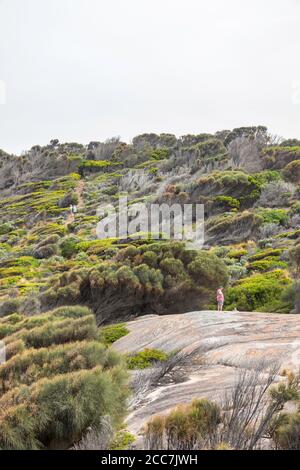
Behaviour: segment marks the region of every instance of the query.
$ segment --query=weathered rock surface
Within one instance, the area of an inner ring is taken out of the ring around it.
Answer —
[[[167,351],[189,348],[196,348],[201,344],[210,349],[205,354],[205,365],[194,364],[185,371],[187,378],[185,382],[166,385],[153,390],[146,396],[143,404],[128,417],[128,429],[137,434],[143,425],[152,415],[165,413],[178,404],[190,402],[194,398],[205,397],[216,400],[220,399],[226,389],[230,388],[234,382],[237,372],[241,367],[245,367],[250,359],[262,359],[278,361],[282,369],[298,370],[300,365],[300,316],[259,313],[224,312],[222,313],[203,311],[177,315],[160,316],[152,315],[141,317],[135,321],[128,323],[130,334],[115,343],[115,348],[122,353],[129,353],[149,348],[155,348]]]

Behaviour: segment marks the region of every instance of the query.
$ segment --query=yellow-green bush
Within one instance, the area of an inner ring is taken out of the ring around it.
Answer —
[[[221,411],[218,405],[205,399],[195,400],[189,405],[183,405],[178,407],[171,411],[168,415],[163,417],[159,416],[153,417],[146,425],[144,431],[144,439],[147,449],[188,450],[190,449],[201,448],[203,441],[213,435],[221,421]]]
[[[127,356],[127,365],[129,369],[144,369],[150,367],[157,362],[163,362],[167,360],[169,356],[165,352],[155,349],[147,349]]]
[[[101,328],[99,333],[101,341],[105,344],[110,345],[117,341],[119,339],[125,336],[129,333],[129,331],[126,327],[126,324],[114,324],[116,325],[111,325],[104,327]]]
[[[285,271],[279,269],[263,274],[256,274],[244,279],[237,281],[232,287],[228,288],[225,297],[225,307],[229,310],[236,308],[242,311],[253,311],[257,310],[264,311],[272,311],[272,304],[281,300],[281,297],[286,287],[290,285],[291,281]]]

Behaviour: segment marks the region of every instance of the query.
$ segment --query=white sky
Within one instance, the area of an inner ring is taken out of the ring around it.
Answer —
[[[117,135],[128,141],[141,132],[172,132],[179,136],[185,133],[210,132],[245,125],[266,124],[272,132],[287,137],[300,137],[300,0],[43,0],[0,0],[0,149],[18,153],[36,144],[46,144],[53,138],[84,143]]]

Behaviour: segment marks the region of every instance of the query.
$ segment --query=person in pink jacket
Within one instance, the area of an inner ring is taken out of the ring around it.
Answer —
[[[218,312],[222,311],[223,309],[224,300],[223,287],[219,287],[217,290],[217,294],[216,298],[217,302],[217,306]]]

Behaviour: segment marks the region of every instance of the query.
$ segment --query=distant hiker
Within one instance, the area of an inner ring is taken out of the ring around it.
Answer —
[[[70,205],[70,211],[71,213],[74,217],[74,219],[77,212],[77,206],[75,205]]]
[[[223,310],[224,299],[223,288],[224,287],[219,287],[217,290],[217,298],[216,296],[217,302],[217,306],[218,312]]]

